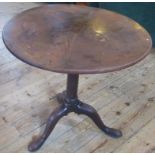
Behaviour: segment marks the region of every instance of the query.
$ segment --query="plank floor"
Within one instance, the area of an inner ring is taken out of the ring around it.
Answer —
[[[130,152],[155,152],[155,78],[155,49],[153,49],[150,55],[142,61],[134,66],[117,72],[93,75],[80,75],[79,92],[79,98],[83,101],[93,105],[98,111],[105,123],[109,126],[121,129],[123,133],[123,137],[119,139],[113,139],[107,136],[98,129],[88,117],[82,115],[78,116],[76,114],[72,113],[60,120],[53,132],[42,147],[38,152]],[[33,137],[43,131],[46,120],[51,112],[58,104],[55,99],[55,95],[65,89],[66,75],[46,71],[32,67],[20,61],[10,54],[3,44],[0,33],[0,115],[0,152],[27,152],[27,146]],[[11,17],[24,10],[41,5],[41,3],[0,3],[0,32],[1,32],[4,25]]]

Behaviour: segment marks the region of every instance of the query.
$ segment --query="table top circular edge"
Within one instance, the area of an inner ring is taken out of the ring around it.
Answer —
[[[109,72],[118,71],[124,69],[133,65],[144,59],[150,52],[152,47],[152,41],[151,37],[145,28],[142,26],[146,34],[147,32],[150,40],[150,46],[144,54],[140,57],[134,61],[131,62],[123,65],[114,67],[99,69],[82,69],[84,70],[78,69],[80,70],[76,69],[50,69],[45,67],[38,64],[34,64],[34,63],[19,56],[12,50],[11,49],[7,44],[5,40],[4,34],[4,30],[5,30],[7,24],[9,24],[9,22],[16,18],[16,16],[20,15],[21,14],[29,11],[29,10],[33,10],[39,8],[44,6],[38,6],[40,7],[30,8],[32,9],[26,10],[18,14],[11,19],[4,27],[2,33],[2,39],[7,49],[16,57],[22,61],[28,64],[41,69],[50,71],[59,73],[76,74],[96,74]],[[119,15],[124,16],[124,17],[129,19],[130,20],[134,21],[136,24],[137,22],[130,18],[121,14],[117,13],[113,11],[107,10],[107,11],[113,12]],[[54,5],[67,5],[65,4],[51,4]],[[86,7],[88,6],[84,6],[82,7]],[[106,10],[107,9],[104,9],[102,10]],[[139,22],[138,24],[140,25]],[[71,3],[70,5],[72,5]],[[46,6],[48,6],[47,4]],[[90,6],[89,8],[91,8]]]

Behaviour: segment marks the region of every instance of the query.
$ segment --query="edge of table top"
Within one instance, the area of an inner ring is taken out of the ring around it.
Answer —
[[[76,6],[72,4],[51,4],[49,5],[45,5],[37,7],[32,8],[24,11],[20,13],[19,13],[8,21],[3,28],[2,33],[2,39],[6,47],[14,56],[27,64],[32,65],[30,66],[36,67],[40,69],[41,69],[58,73],[75,74],[97,74],[110,72],[114,71],[118,71],[129,67],[132,66],[137,63],[144,59],[151,51],[152,45],[152,40],[150,35],[146,29],[138,23],[144,30],[148,35],[150,38],[150,48],[146,51],[144,55],[143,55],[134,61],[130,63],[125,64],[120,66],[105,68],[107,69],[89,69],[91,70],[86,69],[82,70],[74,69],[62,69],[64,70],[58,69],[49,69],[45,67],[38,65],[35,64],[17,55],[8,47],[6,41],[5,43],[4,31],[6,27],[7,24],[18,16],[19,15],[28,12],[28,11],[37,9],[41,7],[52,6],[61,5],[65,5]],[[136,24],[137,22],[130,18],[124,15],[117,13],[117,12],[105,9],[96,8],[92,7],[89,7],[90,8],[104,10],[112,12],[125,17],[129,19],[130,20],[134,21]],[[87,7],[89,6],[79,6],[75,5],[78,7]]]

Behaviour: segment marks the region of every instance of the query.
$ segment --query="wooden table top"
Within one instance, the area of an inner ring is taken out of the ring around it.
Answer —
[[[152,41],[147,31],[140,25],[136,22],[124,16],[107,10],[94,8],[85,6],[59,4],[55,5],[46,5],[28,10],[21,13],[9,21],[4,27],[2,37],[5,44],[9,51],[15,55],[16,57],[29,64],[39,68],[56,72],[74,74],[99,73],[108,72],[122,69],[130,66],[141,60],[148,55],[152,46]]]

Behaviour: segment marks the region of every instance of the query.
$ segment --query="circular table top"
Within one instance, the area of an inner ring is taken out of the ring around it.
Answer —
[[[73,74],[96,73],[108,72],[122,69],[131,66],[144,58],[149,52],[152,46],[152,42],[150,36],[142,26],[127,17],[121,15],[107,10],[75,5],[62,5],[59,4],[55,5],[47,5],[35,8],[22,12],[7,23],[4,27],[2,37],[6,46],[16,57],[29,64],[39,68],[56,72]]]

